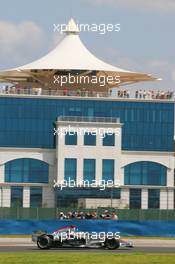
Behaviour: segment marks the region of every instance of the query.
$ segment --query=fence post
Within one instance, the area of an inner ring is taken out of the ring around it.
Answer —
[[[39,219],[38,207],[36,209],[36,217],[38,221]]]

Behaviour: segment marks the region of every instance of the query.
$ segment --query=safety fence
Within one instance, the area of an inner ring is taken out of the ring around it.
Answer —
[[[8,235],[12,234],[27,235],[31,235],[35,231],[40,230],[51,233],[59,228],[67,226],[72,225],[76,226],[80,232],[97,232],[95,233],[103,232],[107,233],[108,232],[112,232],[114,233],[119,232],[121,237],[124,236],[144,236],[175,237],[175,221],[130,221],[122,220],[124,221],[118,220],[120,221],[112,220],[67,220],[33,220],[0,220],[0,235],[6,234]]]
[[[62,212],[66,214],[68,212],[96,212],[99,217],[106,209],[110,212],[115,212],[120,220],[134,220],[138,221],[153,220],[160,220],[171,221],[175,220],[175,210],[169,210],[149,209],[145,210],[137,209],[113,209],[109,208],[87,209],[81,209],[77,210],[77,208],[0,208],[0,219],[3,220],[11,219],[12,220],[41,220],[58,219],[59,213]]]

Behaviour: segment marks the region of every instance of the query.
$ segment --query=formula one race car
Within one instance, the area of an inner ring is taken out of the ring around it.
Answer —
[[[47,234],[47,232],[39,231],[33,232],[32,237],[32,241],[36,243],[37,243],[38,248],[44,250],[44,249],[57,248],[65,247],[94,248],[106,248],[112,250],[116,249],[120,247],[133,247],[133,243],[130,241],[126,242],[126,241],[121,240],[118,232],[114,233],[110,232],[107,233],[103,232],[95,233],[97,232],[79,232],[76,226],[70,225],[72,226],[67,226],[59,229],[55,231],[51,234]]]

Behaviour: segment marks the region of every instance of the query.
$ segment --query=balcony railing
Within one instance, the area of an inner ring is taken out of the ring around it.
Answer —
[[[76,116],[59,116],[57,120],[58,121],[75,122],[93,122],[110,123],[118,123],[119,125],[120,121],[120,118],[104,117],[92,117]]]
[[[79,97],[106,98],[128,99],[143,100],[174,100],[174,96],[173,92],[169,91],[158,91],[154,90],[150,91],[140,90],[135,91],[123,90],[118,90],[111,92],[86,91],[74,90],[46,90],[41,88],[25,89],[24,89],[13,87],[9,88],[3,89],[0,90],[0,95],[19,95],[40,96],[55,96],[60,97],[58,96],[69,97]]]

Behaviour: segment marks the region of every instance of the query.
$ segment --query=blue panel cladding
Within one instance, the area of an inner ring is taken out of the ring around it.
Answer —
[[[37,148],[55,148],[55,137],[53,131],[57,117],[60,116],[79,116],[110,117],[120,117],[121,122],[123,123],[122,134],[122,150],[139,151],[173,151],[174,121],[174,102],[158,102],[152,101],[148,102],[133,101],[91,100],[85,99],[79,100],[44,98],[31,98],[4,97],[0,97],[0,147],[14,147]]]
[[[0,235],[6,234],[10,235],[11,234],[20,234],[31,235],[33,231],[39,230],[43,230],[48,232],[52,232],[62,227],[70,225],[74,225],[78,227],[79,231],[84,232],[112,232],[114,233],[119,232],[121,236],[146,236],[175,237],[175,221],[131,221],[101,220],[44,220],[0,220]]]

